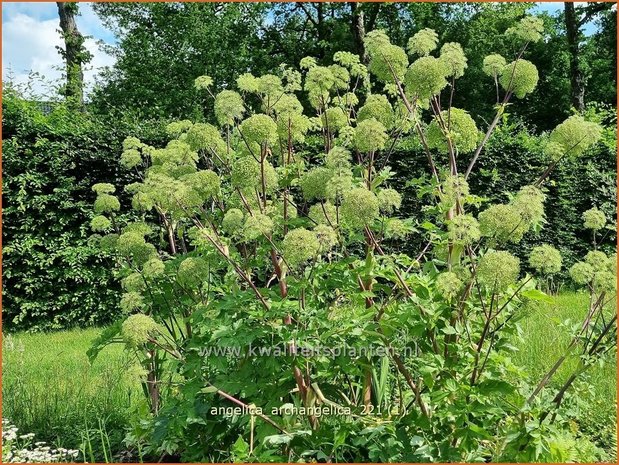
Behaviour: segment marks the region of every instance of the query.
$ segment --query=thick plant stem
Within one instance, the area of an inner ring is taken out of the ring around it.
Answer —
[[[158,414],[160,406],[160,395],[157,377],[156,376],[156,354],[154,350],[149,350],[150,360],[149,367],[147,375],[147,384],[148,392],[150,400],[150,405],[151,411],[154,415]]]

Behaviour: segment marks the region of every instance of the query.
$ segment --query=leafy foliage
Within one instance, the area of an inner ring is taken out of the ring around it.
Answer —
[[[117,306],[119,291],[105,258],[89,239],[89,222],[97,229],[106,229],[110,226],[104,217],[92,215],[90,206],[95,196],[90,187],[96,181],[111,181],[120,186],[132,179],[132,175],[120,174],[116,165],[121,141],[130,133],[137,131],[154,140],[159,140],[159,125],[144,123],[137,124],[120,121],[93,120],[87,115],[59,106],[49,115],[43,115],[35,104],[27,103],[9,89],[5,89],[3,97],[3,194],[5,201],[3,211],[3,321],[6,329],[46,330],[111,322],[118,315]],[[108,193],[97,206],[103,210],[120,208],[118,201]]]
[[[499,124],[504,137],[514,137],[507,119],[510,96],[523,97],[537,86],[536,66],[522,58],[526,43],[511,69],[517,79],[502,82],[506,93],[493,122],[481,138],[473,116],[442,98],[468,70],[468,59],[459,43],[443,43],[436,58],[427,45],[412,44],[415,50],[442,63],[429,71],[443,80],[429,92],[416,84],[425,79],[422,66],[411,82],[407,54],[378,29],[366,35],[367,68],[349,56],[337,56],[343,67],[320,66],[312,56],[301,59],[301,71],[286,69],[284,73],[302,78],[286,89],[278,75],[240,76],[234,111],[218,118],[221,129],[201,122],[176,124],[164,149],[130,138],[126,145],[141,147],[140,181],[128,186],[136,221],[121,217],[108,187],[96,186],[95,210],[110,216],[110,234],[96,239],[115,257],[125,290],[122,300],[123,323],[110,340],[120,337],[144,369],[143,389],[152,411],[130,437],[152,452],[191,461],[253,460],[258,461],[324,460],[331,461],[535,461],[594,460],[600,453],[587,440],[575,437],[558,416],[569,382],[557,392],[547,386],[554,369],[538,382],[521,377],[523,370],[509,359],[525,302],[547,299],[532,275],[522,273],[521,260],[507,249],[542,227],[547,185],[561,161],[578,159],[604,135],[599,123],[579,118],[565,122],[588,135],[575,148],[559,142],[534,175],[513,185],[502,202],[489,202],[468,185],[469,174],[488,160],[484,147]],[[590,311],[603,325],[584,320],[568,350],[579,350],[582,358],[574,380],[607,352],[616,320],[603,320],[611,293],[606,276],[594,276]],[[422,202],[417,210],[405,210],[388,160],[397,144],[420,147],[429,176],[408,181]],[[541,23],[526,17],[504,36],[509,40],[539,40]],[[608,274],[609,258],[591,251],[586,260],[595,271]],[[428,245],[404,254],[398,239],[405,235]],[[304,113],[295,92],[301,91],[313,110]],[[207,93],[214,82],[205,75],[197,80]],[[221,108],[214,93],[208,108]],[[276,102],[287,101],[285,112]],[[522,158],[510,161],[520,168]]]

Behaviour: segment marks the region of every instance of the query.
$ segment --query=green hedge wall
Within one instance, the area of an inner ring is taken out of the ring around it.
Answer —
[[[131,179],[118,170],[117,158],[121,151],[122,140],[129,134],[136,134],[155,143],[164,133],[160,123],[137,123],[93,119],[86,113],[72,112],[60,104],[48,116],[43,115],[36,104],[26,102],[6,91],[3,99],[2,144],[3,166],[3,325],[5,330],[46,330],[111,322],[117,316],[119,287],[113,278],[111,268],[89,243],[89,225],[94,194],[89,187],[96,182],[111,182],[121,187]]]
[[[526,270],[528,254],[531,248],[542,243],[552,244],[562,252],[564,263],[562,278],[567,279],[567,269],[576,261],[581,259],[592,246],[591,232],[583,228],[582,213],[595,205],[605,212],[609,222],[607,231],[602,232],[603,241],[598,240],[601,249],[609,253],[616,251],[617,146],[616,141],[616,119],[611,111],[595,112],[590,116],[603,122],[606,128],[601,141],[588,151],[577,158],[563,160],[544,184],[547,196],[545,207],[546,223],[539,233],[527,235],[520,244],[513,245],[511,251],[519,256]],[[471,192],[495,202],[504,202],[523,185],[533,183],[550,163],[541,150],[547,133],[537,136],[522,125],[508,123],[494,133],[481,155],[476,166],[469,179]],[[397,174],[397,186],[404,192],[403,211],[412,215],[420,210],[423,203],[417,196],[416,187],[406,185],[408,179],[426,175],[429,171],[426,158],[421,148],[412,143],[392,155],[391,166]],[[459,171],[464,173],[470,159],[468,155],[458,161]],[[409,247],[419,247],[420,243],[410,243]]]
[[[138,122],[129,120],[107,120],[84,113],[71,112],[62,105],[45,117],[35,106],[6,91],[3,101],[3,323],[6,330],[46,330],[109,323],[118,316],[119,285],[114,278],[111,266],[89,242],[94,194],[89,187],[96,182],[109,182],[117,186],[123,203],[130,201],[122,195],[122,187],[134,179],[117,167],[122,141],[127,135],[135,135],[151,145],[165,144],[165,121]],[[521,256],[526,267],[527,250],[540,243],[551,243],[562,251],[566,268],[585,254],[591,243],[591,236],[582,226],[581,213],[593,206],[600,208],[613,220],[616,216],[616,123],[610,110],[602,114],[608,127],[601,143],[577,159],[562,162],[547,183],[546,225],[538,235],[529,236],[513,251]],[[526,127],[505,122],[489,141],[470,180],[472,191],[493,201],[505,201],[508,195],[536,179],[548,163],[541,150],[543,136],[534,136]],[[388,163],[396,173],[394,184],[405,195],[401,215],[422,218],[421,202],[416,189],[408,180],[428,174],[426,157],[413,138],[403,142],[391,156]],[[617,233],[609,229],[601,246],[608,252],[613,251]],[[419,250],[421,237],[403,244],[412,253]],[[469,157],[465,155],[459,162],[461,171],[465,170]]]

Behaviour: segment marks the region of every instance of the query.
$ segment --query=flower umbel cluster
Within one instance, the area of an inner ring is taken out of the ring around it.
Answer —
[[[74,450],[62,448],[53,448],[47,445],[43,442],[33,442],[34,434],[30,433],[26,434],[18,434],[18,428],[11,424],[10,420],[2,418],[2,463],[53,463],[76,462],[79,454],[79,450]]]

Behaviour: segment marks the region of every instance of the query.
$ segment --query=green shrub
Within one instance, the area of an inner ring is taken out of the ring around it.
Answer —
[[[425,75],[382,31],[371,31],[364,41],[370,60],[367,69],[358,57],[347,56],[345,66],[322,67],[311,56],[302,59],[304,93],[313,108],[305,113],[299,105],[278,106],[277,101],[294,102],[299,85],[287,88],[279,77],[243,75],[238,82],[246,112],[224,117],[222,129],[200,123],[174,124],[168,144],[154,147],[132,137],[125,142],[144,177],[130,187],[136,221],[127,221],[118,210],[110,186],[96,186],[95,210],[110,221],[97,220],[95,230],[112,225],[98,241],[113,254],[123,280],[123,321],[110,328],[92,348],[91,357],[109,342],[122,342],[143,368],[142,385],[151,412],[130,437],[155,455],[166,454],[185,461],[513,461],[597,460],[599,452],[586,438],[577,438],[560,418],[565,391],[612,346],[614,322],[606,311],[614,291],[608,280],[610,261],[602,252],[587,255],[587,262],[596,261],[588,316],[581,324],[565,328],[571,342],[557,365],[573,354],[580,356],[577,368],[559,390],[548,384],[555,371],[530,382],[511,358],[525,303],[549,299],[508,248],[522,247],[523,237],[544,227],[544,203],[556,166],[597,144],[602,126],[579,117],[570,119],[554,131],[552,151],[538,139],[527,140],[540,165],[510,185],[485,186],[495,197],[486,200],[467,181],[488,138],[481,136],[472,115],[446,105],[439,90],[458,79],[469,66],[460,46],[451,42],[440,47],[440,64]],[[404,210],[388,161],[397,140],[421,147],[429,177],[408,181],[419,196],[419,208]],[[501,82],[506,92],[487,134],[499,123],[503,132],[514,130],[504,123],[512,93],[521,98],[537,84],[536,66],[527,61],[525,67]],[[503,156],[502,176],[519,171],[528,161]],[[403,254],[401,239],[406,236],[426,245]],[[346,90],[355,93],[363,107],[342,95]],[[570,134],[583,134],[573,153]],[[196,80],[201,87],[213,85],[206,75]],[[426,82],[439,79],[441,86],[428,86]],[[532,23],[526,18],[519,27],[527,29]]]

